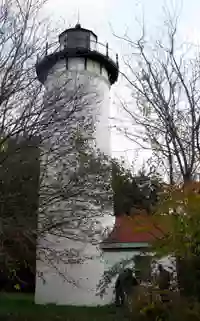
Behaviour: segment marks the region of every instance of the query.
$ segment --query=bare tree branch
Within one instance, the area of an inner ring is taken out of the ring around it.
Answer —
[[[159,39],[155,42],[154,48],[148,41],[143,29],[141,38],[135,42],[127,36],[118,38],[125,42],[129,45],[131,52],[130,57],[124,59],[125,65],[130,75],[122,73],[129,85],[132,89],[132,93],[137,106],[128,106],[122,103],[122,107],[126,114],[132,122],[132,128],[125,131],[125,135],[128,136],[141,146],[144,140],[146,148],[149,146],[153,153],[152,161],[158,161],[160,164],[160,168],[167,168],[166,178],[173,184],[178,178],[185,181],[191,179],[197,173],[199,166],[199,129],[200,123],[199,116],[199,58],[197,54],[194,55],[194,47],[190,46],[190,50],[185,49],[180,55],[177,39],[178,19],[168,15],[168,20],[165,27],[165,35],[167,35],[167,43]]]

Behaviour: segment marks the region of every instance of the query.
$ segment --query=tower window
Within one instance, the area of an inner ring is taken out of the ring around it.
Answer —
[[[67,46],[67,34],[64,39],[64,48],[68,47]]]
[[[90,45],[90,33],[88,32],[80,31],[75,30],[77,31],[68,32],[67,47],[70,48],[82,48],[89,49]]]
[[[100,64],[100,74],[102,74],[102,64]]]

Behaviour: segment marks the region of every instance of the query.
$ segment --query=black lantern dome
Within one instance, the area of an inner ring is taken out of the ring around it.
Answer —
[[[97,36],[93,31],[86,29],[82,28],[78,22],[74,28],[67,29],[59,35],[59,42],[60,46],[59,50],[51,54],[46,53],[45,57],[37,61],[36,68],[37,75],[39,80],[44,83],[47,77],[50,70],[58,61],[62,59],[66,60],[66,69],[68,59],[77,57],[85,59],[85,66],[87,66],[87,60],[90,60],[98,62],[102,68],[103,66],[107,71],[109,80],[111,85],[117,81],[119,72],[118,67],[118,60],[117,56],[115,61],[111,59],[108,54],[108,43],[105,47],[105,54],[103,54],[97,50],[98,40]]]

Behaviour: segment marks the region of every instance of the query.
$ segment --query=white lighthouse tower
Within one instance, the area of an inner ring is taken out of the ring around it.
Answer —
[[[104,53],[100,50],[97,37],[92,31],[82,28],[79,23],[74,28],[66,29],[59,37],[59,49],[52,53],[46,52],[45,57],[37,62],[36,70],[38,78],[45,88],[44,119],[43,127],[41,131],[43,150],[49,151],[52,161],[56,166],[49,165],[48,174],[46,178],[46,184],[48,188],[48,180],[54,180],[59,163],[56,151],[69,150],[70,138],[76,129],[91,139],[99,150],[109,156],[111,155],[109,120],[110,88],[118,79],[118,59],[113,60],[109,57],[108,44],[104,48]],[[37,265],[35,301],[40,304],[53,303],[63,305],[99,305],[111,303],[106,299],[96,296],[96,287],[104,271],[104,262],[98,246],[88,243],[83,243],[66,238],[58,239],[58,235],[50,235],[48,241],[54,249],[63,248],[84,249],[86,257],[92,256],[81,263],[76,262],[66,263],[61,259],[54,257],[52,265],[52,257],[46,252],[43,258],[39,257]],[[49,207],[48,212],[58,216],[69,208],[63,200],[55,209],[55,204]],[[41,236],[38,241],[38,252],[43,248],[44,241]],[[73,153],[69,152],[68,156],[69,160]]]

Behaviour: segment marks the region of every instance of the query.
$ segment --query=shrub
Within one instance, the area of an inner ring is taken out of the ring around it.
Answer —
[[[157,289],[152,287],[146,287],[139,285],[127,302],[129,311],[131,315],[131,320],[146,321],[179,321],[177,320],[186,321],[190,320],[193,321],[200,321],[200,305],[197,301],[189,300],[185,297],[181,297],[178,292],[174,292],[170,291],[161,292]],[[161,298],[164,294],[169,299],[165,302],[162,302]]]

